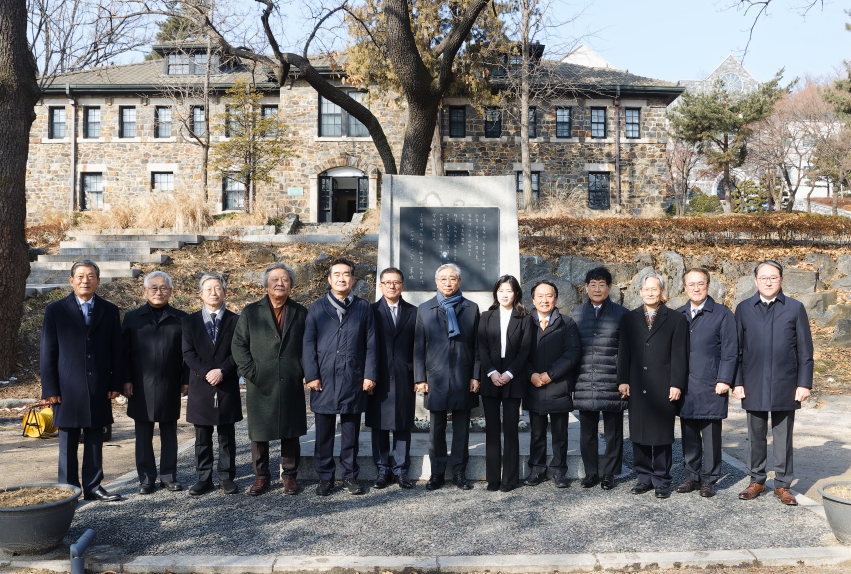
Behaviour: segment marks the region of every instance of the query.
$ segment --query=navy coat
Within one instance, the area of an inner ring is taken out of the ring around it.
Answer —
[[[123,354],[125,371],[124,382],[133,384],[133,395],[128,399],[127,415],[137,421],[162,422],[172,422],[180,419],[182,386],[188,384],[189,368],[184,363],[182,349],[182,320],[187,314],[166,304],[158,323],[155,319],[150,305],[146,304],[125,314],[122,326]]]
[[[310,404],[312,412],[323,414],[357,414],[366,411],[368,393],[363,390],[363,379],[376,380],[378,376],[377,367],[377,343],[373,310],[369,302],[355,296],[341,322],[334,306],[328,299],[328,294],[311,303],[306,320],[303,353],[304,378],[308,382],[319,379],[322,387],[321,391],[310,390]]]
[[[575,408],[579,410],[615,412],[625,411],[628,402],[622,398],[618,389],[617,374],[617,365],[621,319],[629,310],[607,298],[602,306],[598,317],[593,306],[589,300],[573,308],[570,315],[576,324],[580,334],[582,347],[580,363],[577,369],[573,398]]]
[[[200,310],[183,318],[182,322],[183,348],[184,360],[190,368],[189,387],[186,415],[187,422],[201,426],[213,426],[233,424],[243,419],[239,380],[236,363],[231,350],[233,337],[239,316],[225,308],[220,322],[215,345],[211,340],[204,324],[203,316]],[[204,377],[208,372],[216,368],[221,369],[223,374],[223,381],[215,386],[209,384]]]
[[[124,371],[122,361],[122,349],[119,310],[115,305],[96,295],[89,326],[87,327],[74,293],[47,306],[44,316],[40,347],[40,369],[43,400],[52,396],[60,396],[62,403],[53,405],[54,423],[58,428],[99,428],[113,423],[111,403],[108,392],[122,392]]]
[[[722,396],[715,393],[716,383],[721,382],[733,386],[738,362],[739,347],[734,315],[727,307],[708,297],[702,310],[692,319],[690,302],[678,309],[685,317],[689,325],[689,370],[688,383],[680,413],[681,418],[692,419],[719,420],[727,417],[729,392]]]
[[[485,311],[480,317],[478,340],[482,379],[479,394],[485,396],[511,398],[523,398],[526,394],[527,381],[526,374],[526,365],[532,342],[532,332],[534,328],[528,315],[522,317],[513,310],[507,327],[505,359],[501,357],[501,338],[500,309]],[[502,372],[509,371],[513,377],[508,383],[500,387],[495,386],[487,373],[492,371]]]
[[[735,386],[744,386],[745,396],[741,406],[747,411],[786,411],[799,409],[802,404],[794,399],[797,387],[812,388],[814,367],[812,338],[806,310],[800,302],[785,296],[781,291],[764,316],[760,308],[761,300],[758,293],[737,305],[736,320],[740,344],[739,363]]]
[[[581,347],[579,332],[575,323],[569,316],[563,315],[556,309],[552,310],[545,330],[541,331],[540,322],[537,310],[533,311],[531,318],[531,326],[534,331],[527,368],[526,378],[527,390],[523,403],[523,408],[531,412],[542,414],[571,412],[574,408],[571,395],[575,369],[580,359]],[[530,380],[531,374],[536,373],[547,373],[553,381],[541,387],[535,387]]]
[[[414,426],[416,394],[414,390],[413,363],[413,355],[417,308],[401,298],[398,304],[398,323],[394,325],[389,306],[383,297],[378,301],[372,304],[375,320],[378,349],[378,377],[373,394],[368,397],[365,424],[374,429],[401,431],[408,431]]]
[[[635,443],[646,445],[668,445],[674,443],[674,428],[678,407],[682,400],[674,402],[669,400],[670,388],[674,387],[685,391],[688,378],[688,324],[684,316],[662,304],[659,308],[651,330],[647,328],[643,305],[623,316],[621,324],[618,359],[618,383],[630,384],[629,409],[630,439]]]
[[[414,356],[414,381],[428,383],[429,392],[425,394],[424,407],[431,411],[471,410],[479,404],[478,396],[470,391],[471,379],[481,380],[477,338],[480,316],[477,304],[464,298],[456,305],[455,310],[460,334],[449,339],[446,314],[437,301],[436,296],[418,306]]]

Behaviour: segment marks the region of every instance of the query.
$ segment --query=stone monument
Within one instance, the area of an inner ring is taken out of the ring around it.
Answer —
[[[493,303],[492,286],[502,274],[520,275],[519,248],[515,178],[511,176],[487,177],[403,176],[385,175],[382,184],[381,217],[378,251],[378,272],[387,267],[398,267],[405,274],[405,290],[403,297],[412,304],[419,305],[435,295],[434,273],[442,263],[456,263],[462,270],[462,290],[465,297],[477,303],[483,312]]]

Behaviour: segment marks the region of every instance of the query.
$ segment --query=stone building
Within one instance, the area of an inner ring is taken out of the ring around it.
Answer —
[[[51,213],[108,208],[147,193],[205,193],[211,209],[218,212],[244,209],[245,183],[209,171],[206,191],[202,184],[202,148],[193,134],[203,134],[208,128],[212,145],[226,137],[224,126],[214,120],[224,113],[223,93],[238,77],[255,83],[264,93],[264,113],[281,113],[297,156],[288,159],[273,172],[273,184],[257,184],[255,205],[269,215],[296,213],[306,222],[348,221],[356,213],[378,205],[383,167],[365,126],[319,95],[294,72],[280,88],[266,70],[211,56],[208,89],[204,89],[208,56],[203,46],[182,46],[179,54],[171,46],[154,46],[161,59],[60,75],[44,92],[31,133],[27,184],[29,221],[35,224]],[[566,60],[551,67],[562,87],[544,101],[535,101],[531,115],[533,188],[538,197],[601,210],[629,209],[633,212],[663,203],[665,172],[665,109],[684,89],[676,84],[638,76],[610,67],[583,66]],[[462,98],[446,98],[440,115],[442,154],[446,176],[515,174],[520,193],[520,126],[506,110],[483,109]],[[369,104],[381,123],[397,158],[401,155],[406,110],[388,99]],[[342,86],[339,68],[318,68],[330,81]],[[203,121],[208,110],[209,126]]]

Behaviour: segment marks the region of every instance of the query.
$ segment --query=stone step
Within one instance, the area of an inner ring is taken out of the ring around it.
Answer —
[[[142,248],[110,247],[60,247],[59,251],[60,255],[70,255],[95,260],[100,256],[107,255],[121,255],[124,260],[135,261],[134,257],[151,254],[153,248],[147,247]]]
[[[25,299],[36,295],[42,295],[57,289],[66,289],[71,292],[71,286],[67,283],[61,284],[54,283],[50,284],[45,284],[27,285],[25,288]]]
[[[113,249],[117,248],[134,249],[179,249],[186,243],[181,241],[160,240],[154,241],[136,241],[118,240],[111,237],[102,240],[94,240],[60,241],[60,249],[77,248],[102,249]]]
[[[234,238],[242,242],[246,242],[268,244],[306,243],[313,244],[345,243],[351,239],[351,235],[337,234],[313,234],[285,235],[280,234],[276,235],[247,235]],[[378,243],[378,234],[366,234],[361,238],[360,243]]]
[[[194,234],[174,234],[124,235],[118,234],[108,235],[104,235],[88,233],[76,233],[70,231],[66,234],[77,241],[96,242],[108,240],[109,241],[128,241],[161,242],[159,241],[189,243],[194,244],[199,243],[205,240],[205,236]]]
[[[143,253],[144,254],[109,253],[89,252],[79,255],[62,253],[55,255],[40,255],[37,262],[72,262],[84,259],[91,259],[100,265],[101,262],[124,262],[166,264],[171,258],[166,254],[159,254]]]
[[[30,264],[32,270],[61,270],[70,271],[74,261],[67,261],[45,262],[37,261]],[[110,261],[98,262],[98,265],[102,272],[108,270],[130,270],[132,265],[130,261],[124,260],[122,261]]]
[[[57,283],[63,279],[67,279],[68,275],[66,270],[31,270],[30,274],[27,278],[27,284]],[[129,268],[127,269],[101,269],[101,282],[108,282],[116,278],[135,278],[142,274],[141,269],[135,269]]]

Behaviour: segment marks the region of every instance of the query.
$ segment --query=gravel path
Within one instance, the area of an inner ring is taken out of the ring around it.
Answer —
[[[119,492],[130,496],[122,503],[89,505],[78,512],[66,542],[74,541],[87,528],[95,528],[99,550],[142,555],[188,554],[209,555],[289,554],[294,555],[452,555],[711,550],[763,547],[836,545],[827,523],[807,509],[782,506],[773,494],[747,503],[737,500],[737,494],[749,481],[743,473],[725,463],[717,497],[703,500],[697,493],[656,500],[651,492],[637,497],[629,492],[634,476],[619,482],[615,490],[582,489],[575,480],[567,490],[557,490],[549,483],[535,487],[523,487],[510,493],[486,492],[483,482],[467,493],[450,486],[436,492],[427,492],[421,481],[413,491],[403,491],[394,486],[382,491],[369,489],[365,496],[353,497],[339,489],[326,499],[313,495],[314,483],[303,483],[304,490],[297,496],[284,496],[278,482],[268,494],[254,498],[244,493],[253,480],[245,422],[237,426],[239,495],[229,496],[217,491],[198,498],[160,490],[149,496],[136,496],[128,486]],[[179,458],[179,475],[188,488],[194,476],[194,459],[191,449]],[[674,446],[674,485],[683,478],[679,443]],[[631,466],[631,447],[627,441],[624,464]]]

